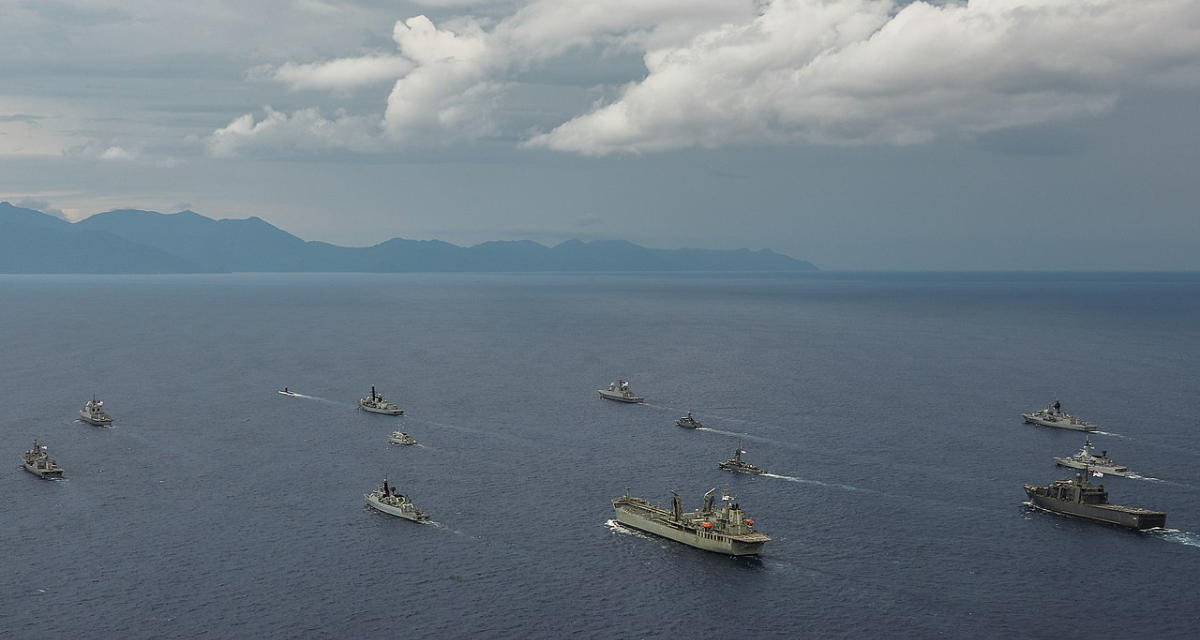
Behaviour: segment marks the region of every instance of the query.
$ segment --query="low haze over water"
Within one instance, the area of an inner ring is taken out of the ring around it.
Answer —
[[[0,459],[8,460],[1,481],[0,635],[15,637],[453,637],[467,634],[546,637],[969,637],[1188,636],[1194,632],[1200,573],[1200,276],[1187,274],[818,274],[775,277],[692,275],[412,275],[0,276]],[[1055,400],[1101,426],[1095,445],[1147,479],[1103,478],[1113,502],[1167,510],[1169,531],[1138,533],[1038,512],[1026,507],[1022,484],[1068,477],[1051,459],[1078,451],[1084,434],[1023,425],[1019,414]],[[677,489],[690,510],[711,487],[728,488],[772,540],[758,559],[720,556],[615,527],[610,501],[627,488],[661,504]],[[362,499],[386,476],[439,524],[423,526],[369,510]],[[45,482],[21,470],[17,458],[37,436],[66,469],[65,481]],[[716,468],[740,440],[750,461],[777,477],[734,476]],[[398,419],[355,410],[372,384],[407,411]],[[105,430],[73,421],[92,393],[103,399],[117,426]],[[595,390],[624,377],[647,404],[625,405],[600,400]],[[688,432],[672,422],[689,409],[710,429]],[[389,446],[386,436],[400,427],[423,446]],[[304,397],[275,394],[285,385]]]

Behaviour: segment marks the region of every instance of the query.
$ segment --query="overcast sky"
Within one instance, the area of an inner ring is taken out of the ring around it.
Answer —
[[[770,248],[833,269],[1200,269],[1200,3],[1195,0],[980,0],[923,3],[870,0],[204,0],[0,0],[0,198],[76,219],[112,208],[191,209],[212,217],[259,216],[306,239],[365,246],[396,236],[471,244],[491,239],[531,239],[550,244],[571,238],[620,238],[655,247]]]

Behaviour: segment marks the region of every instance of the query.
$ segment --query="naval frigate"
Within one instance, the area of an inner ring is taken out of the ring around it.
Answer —
[[[1136,472],[1132,471],[1126,467],[1115,463],[1112,459],[1107,456],[1107,450],[1102,451],[1098,456],[1094,454],[1094,446],[1089,439],[1085,439],[1085,443],[1081,450],[1070,456],[1054,457],[1055,462],[1059,466],[1081,469],[1091,469],[1109,475],[1124,477],[1137,476]]]
[[[63,476],[64,471],[48,453],[46,446],[42,444],[35,438],[32,448],[21,455],[21,459],[25,470],[42,478],[59,478]]]
[[[359,400],[359,407],[363,410],[369,412],[395,416],[404,414],[404,411],[394,404],[386,400],[382,394],[378,394],[373,385],[369,396],[364,397]]]
[[[104,402],[94,397],[85,403],[84,407],[79,411],[80,419],[83,421],[96,426],[111,426],[113,422],[112,418],[106,414],[103,408]]]
[[[740,439],[738,446],[731,458],[718,463],[718,466],[722,469],[734,472],[752,474],[761,474],[766,471],[759,467],[743,461],[741,455],[747,452],[742,448]]]
[[[607,389],[602,389],[598,390],[599,395],[603,398],[619,402],[630,403],[640,403],[644,402],[644,398],[637,395],[630,389],[628,381],[621,379],[611,383]]]
[[[703,424],[694,418],[692,412],[688,411],[686,415],[681,417],[676,420],[675,424],[680,427],[684,428],[693,429],[699,428],[704,426]]]
[[[653,505],[645,499],[631,496],[628,492],[612,501],[617,521],[624,525],[673,540],[703,550],[738,556],[757,555],[771,538],[755,529],[755,522],[744,513],[728,493],[722,495],[722,508],[715,507],[715,488],[705,493],[702,507],[697,511],[684,512],[679,494],[672,492],[673,500],[671,509]]]
[[[429,515],[424,511],[417,508],[408,497],[399,493],[394,487],[390,487],[386,478],[383,482],[382,487],[364,495],[367,504],[373,508],[387,514],[418,522],[423,522],[429,520]]]
[[[1062,411],[1060,402],[1056,400],[1052,404],[1043,409],[1028,413],[1021,414],[1025,422],[1042,426],[1088,432],[1098,431],[1098,425],[1088,422],[1077,416]]]
[[[1034,505],[1052,512],[1139,530],[1165,527],[1166,513],[1142,508],[1109,504],[1108,495],[1103,486],[1091,484],[1088,479],[1089,471],[1070,479],[1060,480],[1046,486],[1024,484],[1024,490]]]

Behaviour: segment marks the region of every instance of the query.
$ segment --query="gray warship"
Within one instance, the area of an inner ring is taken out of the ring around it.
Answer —
[[[719,462],[718,466],[722,469],[734,472],[753,474],[762,474],[765,470],[742,460],[741,455],[746,452],[741,445],[741,441],[739,440],[738,446],[735,450],[734,455],[730,459]]]
[[[429,520],[429,515],[416,507],[408,497],[400,493],[393,487],[389,488],[388,480],[384,479],[382,487],[364,495],[367,504],[375,509],[387,514],[418,522],[423,522]]]
[[[1062,411],[1060,402],[1057,400],[1043,409],[1029,413],[1023,413],[1022,417],[1026,423],[1049,427],[1089,432],[1098,430],[1098,425],[1085,421],[1077,416],[1072,415]]]
[[[1093,454],[1094,447],[1090,439],[1086,439],[1082,449],[1071,456],[1055,457],[1055,462],[1059,466],[1085,470],[1090,469],[1109,475],[1124,477],[1136,476],[1137,474],[1126,467],[1115,463],[1112,459],[1107,456],[1107,451],[1102,451],[1099,456]]]
[[[97,426],[111,426],[113,422],[112,418],[103,410],[103,401],[99,400],[94,396],[93,398],[85,403],[84,407],[79,411],[80,419],[85,422]]]
[[[691,411],[688,411],[686,415],[677,419],[675,423],[678,426],[683,428],[694,429],[704,426],[701,422],[697,421],[693,416]]]
[[[1136,507],[1108,504],[1108,495],[1103,486],[1090,484],[1086,470],[1072,479],[1060,480],[1046,486],[1024,484],[1024,490],[1034,505],[1051,512],[1138,530],[1165,527],[1166,513]]]
[[[625,403],[640,403],[644,402],[644,398],[639,396],[632,392],[627,381],[623,379],[611,383],[607,389],[600,389],[598,392],[602,398]]]
[[[401,415],[405,412],[394,404],[386,400],[382,395],[377,393],[374,386],[372,385],[370,395],[359,399],[359,405],[360,409],[369,412],[395,416]]]
[[[754,520],[746,516],[734,499],[727,493],[722,496],[722,508],[715,508],[715,489],[708,491],[704,496],[702,508],[696,511],[683,512],[679,495],[672,491],[673,501],[671,510],[654,505],[644,499],[630,496],[628,489],[626,494],[612,501],[617,521],[624,525],[673,540],[703,550],[738,556],[757,555],[771,538],[755,529]]]
[[[46,446],[42,444],[35,438],[32,448],[21,455],[21,460],[26,470],[42,478],[61,478],[65,472],[48,453]]]

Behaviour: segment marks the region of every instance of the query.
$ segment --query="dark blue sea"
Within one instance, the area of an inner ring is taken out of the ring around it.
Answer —
[[[1200,274],[852,274],[826,273],[796,276],[639,275],[0,276],[0,511],[0,637],[229,637],[931,638],[1194,637],[1200,605]],[[1103,478],[1113,502],[1167,510],[1169,531],[1138,533],[1034,511],[1021,485],[1067,477],[1050,458],[1079,450],[1083,434],[1024,425],[1018,415],[1057,399],[1070,411],[1102,425],[1095,444],[1145,479]],[[615,527],[610,501],[626,491],[666,504],[674,488],[693,509],[709,488],[728,488],[772,540],[758,560],[711,554]],[[423,526],[368,510],[362,497],[386,476],[439,523]],[[37,436],[68,471],[63,481],[43,481],[21,470],[17,458]],[[373,385],[407,410],[402,418],[365,414],[354,403]],[[778,477],[733,476],[716,468],[742,440],[747,459]],[[111,430],[76,423],[77,410],[95,393],[118,422]],[[641,406],[602,401],[595,391],[621,377],[648,400]],[[399,427],[416,437],[421,447],[389,446],[386,436]],[[710,429],[687,432],[672,422],[689,409]],[[305,397],[277,395],[285,384]]]

